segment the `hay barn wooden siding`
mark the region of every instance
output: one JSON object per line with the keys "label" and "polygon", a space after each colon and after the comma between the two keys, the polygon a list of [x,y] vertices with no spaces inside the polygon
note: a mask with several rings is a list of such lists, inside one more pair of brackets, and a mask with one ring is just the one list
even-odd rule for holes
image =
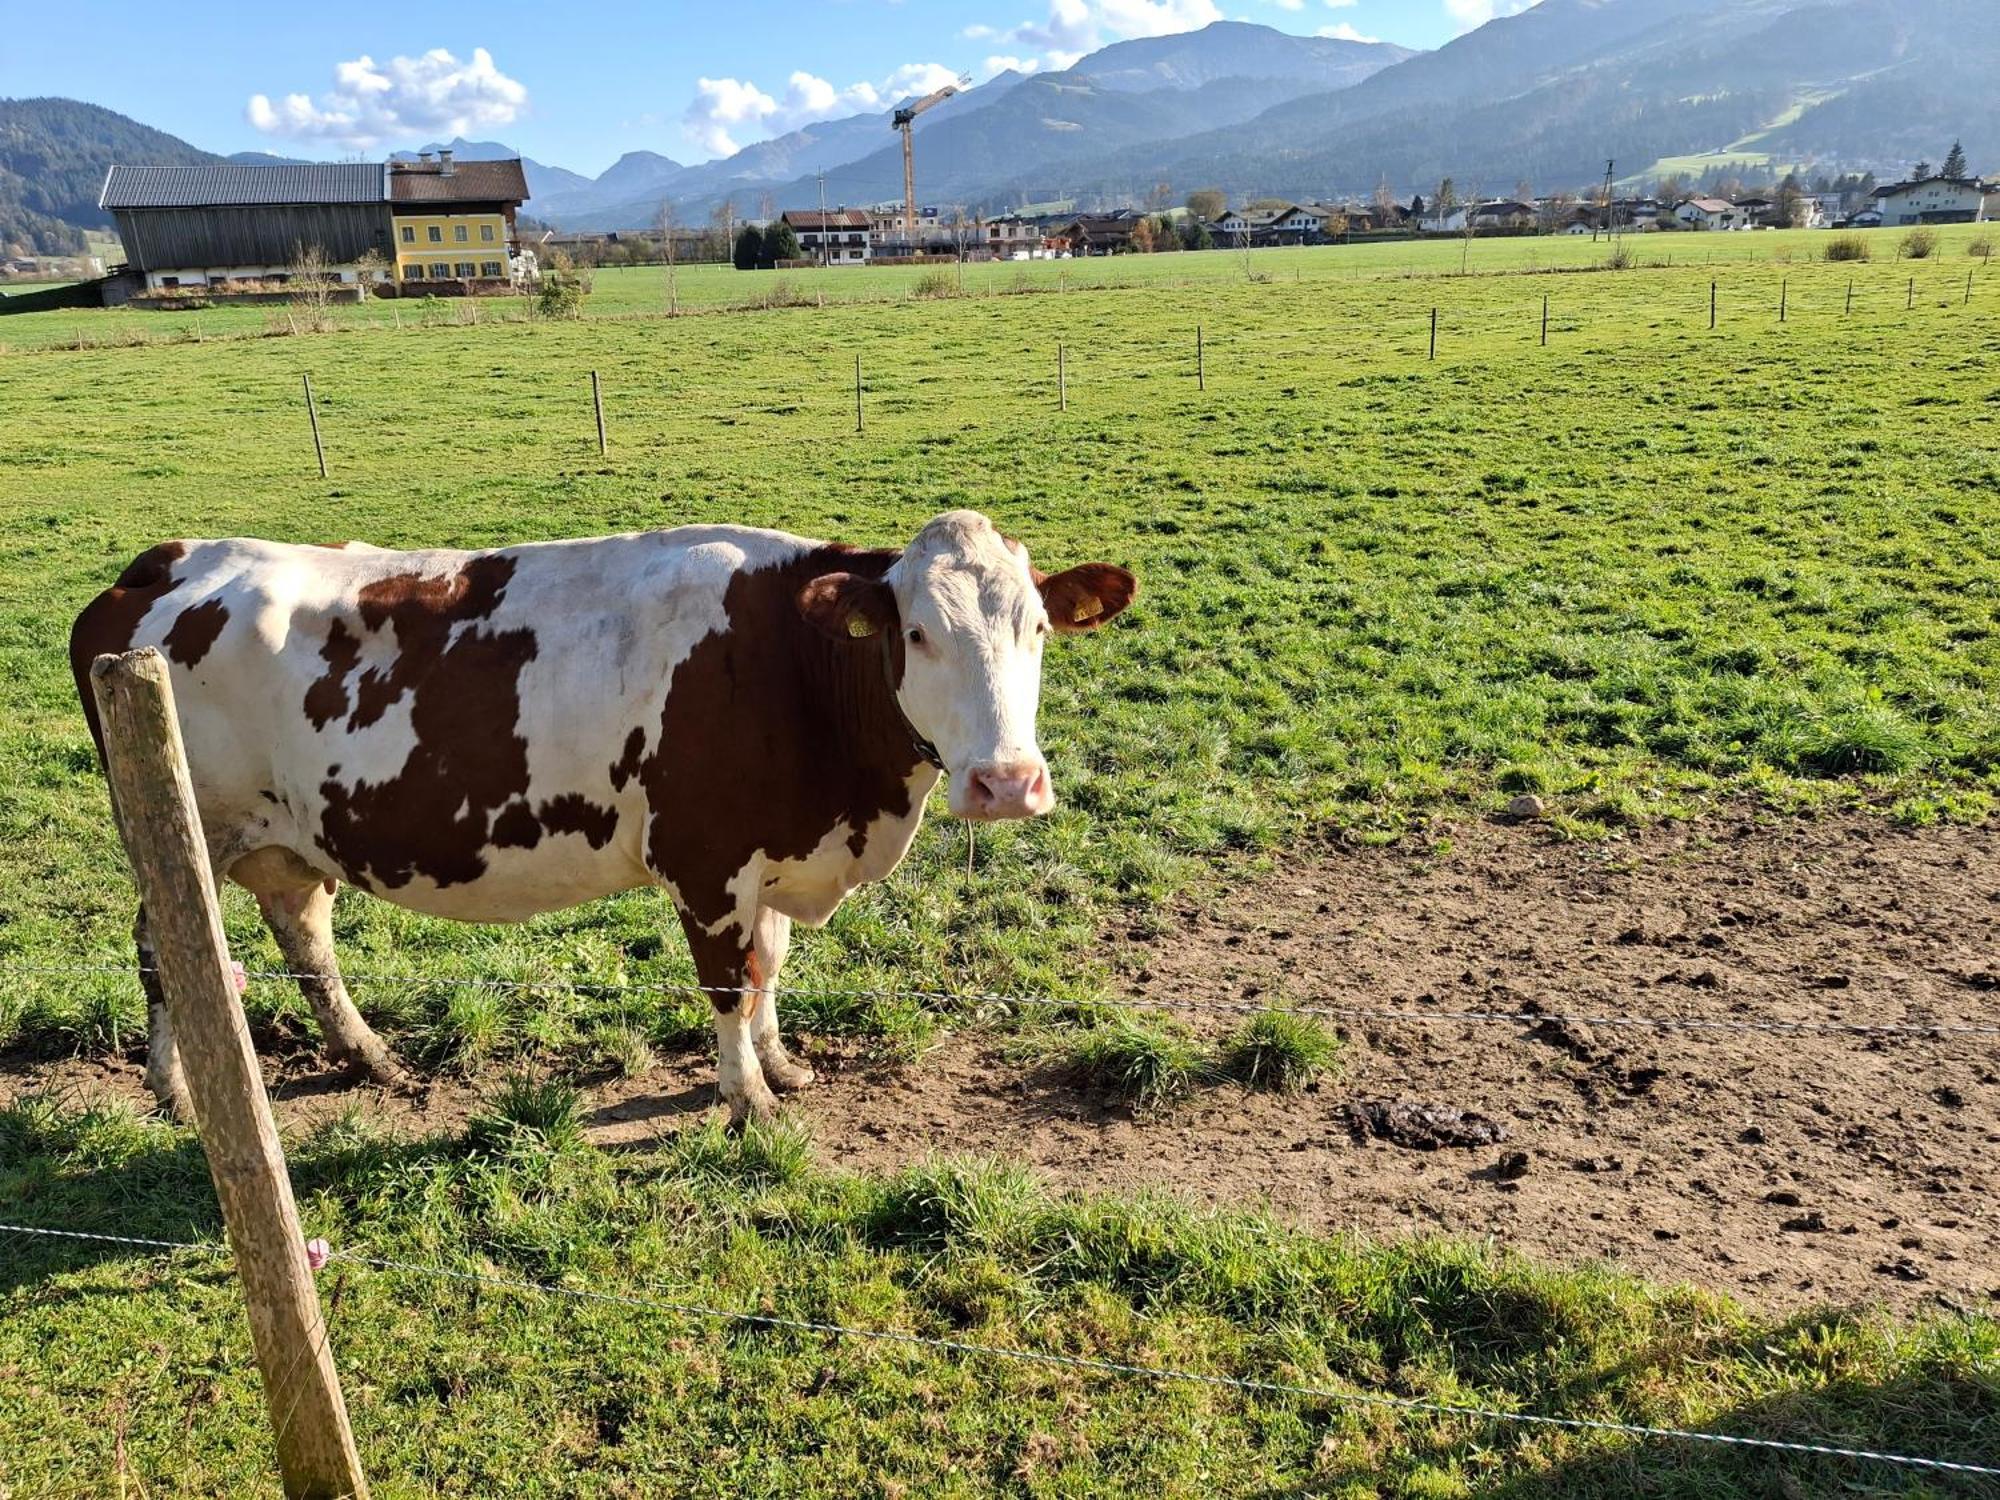
{"label": "hay barn wooden siding", "polygon": [[372,249],[392,256],[389,204],[372,203],[188,207],[167,209],[117,209],[113,214],[131,266],[140,272],[211,267],[285,265],[294,259],[299,247],[318,244],[331,264],[348,264]]}

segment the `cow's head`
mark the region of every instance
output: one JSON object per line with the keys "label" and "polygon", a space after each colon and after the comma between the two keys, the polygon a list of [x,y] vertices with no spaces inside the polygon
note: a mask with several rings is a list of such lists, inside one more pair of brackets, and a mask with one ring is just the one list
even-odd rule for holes
{"label": "cow's head", "polygon": [[1031,567],[1025,548],[975,511],[952,511],[930,521],[880,581],[845,572],[813,579],[799,594],[800,609],[818,628],[863,650],[879,650],[884,636],[894,642],[889,661],[900,659],[899,704],[914,730],[935,746],[947,769],[949,809],[957,816],[985,821],[1046,814],[1055,804],[1049,769],[1035,739],[1043,644],[1049,632],[1092,631],[1120,613],[1138,592],[1132,573],[1107,563],[1087,563],[1048,576]]}

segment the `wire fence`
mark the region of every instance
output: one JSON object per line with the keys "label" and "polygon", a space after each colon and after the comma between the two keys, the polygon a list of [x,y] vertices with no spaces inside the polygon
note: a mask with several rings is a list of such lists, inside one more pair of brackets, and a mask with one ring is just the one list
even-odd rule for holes
{"label": "wire fence", "polygon": [[[1969,1476],[2000,1477],[2000,1467],[1864,1448],[1522,1411],[1275,1380],[1225,1375],[922,1334],[900,1329],[863,1327],[774,1313],[753,1313],[696,1302],[573,1287],[368,1255],[336,1248],[328,1259],[384,1272],[552,1298],[564,1298],[710,1322],[934,1351],[963,1359],[1007,1361],[1138,1380],[1391,1411],[1411,1415],[1832,1458]],[[227,1246],[213,1241],[171,1241],[0,1222],[0,1232],[115,1245],[157,1252],[227,1254]]]}
{"label": "wire fence", "polygon": [[[705,985],[691,980],[611,981],[491,978],[469,976],[368,973],[342,975],[347,986],[422,987],[534,993],[760,995],[903,1002],[978,1016],[994,1010],[1052,1008],[1081,1013],[1120,1009],[1241,1017],[1275,1011],[1343,1023],[1556,1026],[1638,1030],[1919,1039],[2000,1036],[2000,1024],[1837,1020],[1761,1020],[1733,1017],[1579,1013],[1545,1009],[1531,1000],[1515,1011],[1441,1008],[1378,1007],[1130,996],[1096,998],[1000,991],[776,984],[765,988]],[[0,973],[39,977],[92,976],[135,977],[156,971],[145,966],[23,964],[0,959]],[[323,981],[323,975],[288,970],[244,969],[245,981]]]}

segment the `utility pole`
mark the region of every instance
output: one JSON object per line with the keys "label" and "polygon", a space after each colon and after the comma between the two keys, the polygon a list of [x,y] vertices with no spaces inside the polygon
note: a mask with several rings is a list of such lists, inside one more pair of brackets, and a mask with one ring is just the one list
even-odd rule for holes
{"label": "utility pole", "polygon": [[818,174],[820,222],[819,227],[819,245],[822,268],[828,265],[827,243],[829,231],[826,214],[825,175],[823,171]]}
{"label": "utility pole", "polygon": [[1607,159],[1603,188],[1603,210],[1601,215],[1605,237],[1611,238],[1614,219],[1612,204],[1613,181],[1615,164],[1614,159]]}

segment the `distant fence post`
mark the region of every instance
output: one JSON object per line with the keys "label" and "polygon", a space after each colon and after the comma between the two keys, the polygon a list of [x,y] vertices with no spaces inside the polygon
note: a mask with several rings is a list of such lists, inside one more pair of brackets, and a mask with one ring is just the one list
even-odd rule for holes
{"label": "distant fence post", "polygon": [[1970,267],[1967,274],[1965,290],[1962,305],[1969,305],[1973,287],[1974,273]]}
{"label": "distant fence post", "polygon": [[1908,283],[1908,288],[1906,294],[1906,311],[1913,309],[1914,297],[1914,276],[1910,276]]}
{"label": "distant fence post", "polygon": [[367,1499],[367,1490],[334,1365],[282,1151],[232,975],[216,892],[177,721],[167,662],[156,650],[97,657],[90,675],[100,711],[112,803],[142,899],[176,1043],[184,1060],[197,1123],[237,1267],[287,1497]]}
{"label": "distant fence post", "polygon": [[1851,315],[1851,311],[1854,281],[1850,278],[1847,285],[1843,316]]}
{"label": "distant fence post", "polygon": [[328,477],[327,470],[316,412],[316,405],[308,372],[302,375],[305,401],[307,407],[319,475],[322,480]]}
{"label": "distant fence post", "polygon": [[1540,345],[1546,347],[1548,340],[1549,298],[1545,292],[1542,303],[1540,334]]}
{"label": "distant fence post", "polygon": [[1709,327],[1712,331],[1717,325],[1717,283],[1712,279],[1711,284],[1711,293],[1709,313]]}
{"label": "distant fence post", "polygon": [[855,379],[854,383],[855,401],[855,430],[857,434],[864,431],[862,358],[859,353],[855,357]]}
{"label": "distant fence post", "polygon": [[1779,313],[1780,323],[1787,322],[1788,292],[1788,277],[1781,279],[1781,296]]}
{"label": "distant fence post", "polygon": [[1434,305],[1430,313],[1430,325],[1428,358],[1434,361],[1437,339],[1437,332],[1438,310]]}
{"label": "distant fence post", "polygon": [[1066,386],[1066,365],[1065,346],[1062,341],[1058,341],[1057,350],[1057,366],[1059,411],[1067,411]]}
{"label": "distant fence post", "polygon": [[599,372],[593,369],[590,373],[591,386],[595,416],[597,439],[601,456],[608,455],[608,446]]}
{"label": "distant fence post", "polygon": [[1205,391],[1205,351],[1203,331],[1202,325],[1198,324],[1196,332],[1197,376],[1198,391]]}

